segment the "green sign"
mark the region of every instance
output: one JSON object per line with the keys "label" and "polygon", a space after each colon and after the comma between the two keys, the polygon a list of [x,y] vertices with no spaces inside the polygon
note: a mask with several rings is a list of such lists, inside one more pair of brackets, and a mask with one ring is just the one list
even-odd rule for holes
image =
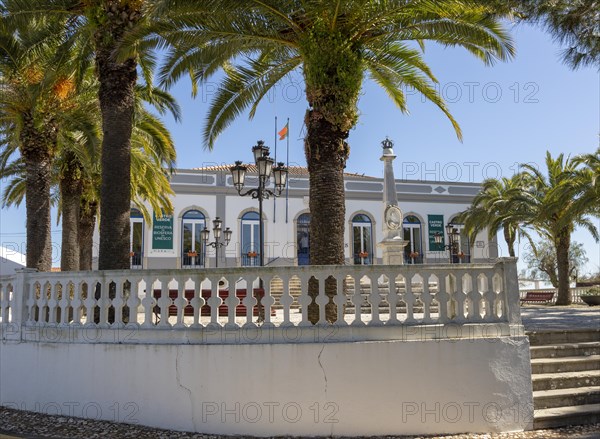
{"label": "green sign", "polygon": [[173,215],[162,215],[158,218],[154,212],[153,217],[152,242],[152,249],[162,249],[173,250]]}
{"label": "green sign", "polygon": [[[444,251],[444,219],[443,215],[428,215],[428,225],[429,247],[429,251]],[[435,241],[435,235],[439,233],[442,237],[442,241],[439,245]]]}

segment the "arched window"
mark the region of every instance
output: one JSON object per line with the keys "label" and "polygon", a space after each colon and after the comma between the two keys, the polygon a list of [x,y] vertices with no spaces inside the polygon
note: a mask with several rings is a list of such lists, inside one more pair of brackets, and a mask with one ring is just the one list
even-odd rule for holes
{"label": "arched window", "polygon": [[201,232],[205,226],[205,217],[203,213],[197,210],[189,210],[182,216],[182,268],[189,268],[200,267],[204,266],[204,250],[202,245]]}
{"label": "arched window", "polygon": [[132,208],[130,211],[130,265],[132,269],[139,269],[143,268],[143,255],[144,221],[143,216],[138,209]]}
{"label": "arched window", "polygon": [[357,214],[352,218],[353,241],[353,259],[355,265],[368,265],[373,263],[372,246],[372,223],[370,218],[365,214]]}
{"label": "arched window", "polygon": [[409,215],[404,218],[403,225],[403,240],[408,243],[404,248],[404,255],[405,263],[412,264],[421,263],[423,262],[422,241],[422,225],[420,220],[414,215]]}
{"label": "arched window", "polygon": [[298,217],[297,222],[297,253],[298,265],[310,265],[310,223],[311,215],[308,213],[303,213]]}
{"label": "arched window", "polygon": [[257,212],[252,211],[244,214],[241,220],[241,266],[256,266],[260,265],[260,257],[259,226],[260,228],[259,215]]}
{"label": "arched window", "polygon": [[455,247],[451,252],[451,263],[469,263],[471,258],[471,243],[469,237],[465,231],[464,224],[460,223],[453,218],[453,219],[448,222],[453,225],[453,227],[457,229],[459,233],[457,237],[457,243]]}

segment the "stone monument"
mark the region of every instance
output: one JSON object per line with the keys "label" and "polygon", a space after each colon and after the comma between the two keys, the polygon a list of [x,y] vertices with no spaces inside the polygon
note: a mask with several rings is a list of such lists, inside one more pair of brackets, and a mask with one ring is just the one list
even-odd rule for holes
{"label": "stone monument", "polygon": [[383,203],[384,214],[383,217],[383,238],[379,245],[382,249],[384,265],[400,265],[404,264],[404,247],[408,244],[403,238],[403,215],[401,210],[398,206],[396,187],[393,166],[393,162],[396,157],[393,150],[393,142],[387,138],[382,142],[383,152],[381,159],[384,163],[384,180]]}

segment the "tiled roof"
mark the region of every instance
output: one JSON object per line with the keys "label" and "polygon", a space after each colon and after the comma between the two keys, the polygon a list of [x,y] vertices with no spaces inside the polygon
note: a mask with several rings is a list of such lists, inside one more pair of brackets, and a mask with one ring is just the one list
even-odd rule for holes
{"label": "tiled roof", "polygon": [[[222,165],[210,166],[197,168],[193,168],[193,170],[201,171],[226,172],[230,172],[230,168],[235,165],[231,164],[229,165],[223,164]],[[288,174],[292,176],[308,176],[308,170],[306,167],[298,166],[290,166],[288,170]],[[369,176],[362,174],[346,172],[343,174],[347,177],[361,178],[368,179],[375,179],[376,177]],[[244,164],[247,168],[247,172],[251,174],[255,174],[258,172],[255,164]]]}

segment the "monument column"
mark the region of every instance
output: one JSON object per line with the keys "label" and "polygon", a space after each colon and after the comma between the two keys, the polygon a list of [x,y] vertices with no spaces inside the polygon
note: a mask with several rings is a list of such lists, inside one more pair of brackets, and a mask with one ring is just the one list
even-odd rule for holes
{"label": "monument column", "polygon": [[383,152],[381,159],[384,163],[384,176],[383,209],[384,208],[382,241],[378,244],[382,249],[384,265],[400,265],[404,264],[404,247],[408,244],[403,239],[403,215],[401,210],[398,205],[395,180],[393,166],[393,162],[396,157],[393,150],[393,142],[387,138],[382,142]]}

